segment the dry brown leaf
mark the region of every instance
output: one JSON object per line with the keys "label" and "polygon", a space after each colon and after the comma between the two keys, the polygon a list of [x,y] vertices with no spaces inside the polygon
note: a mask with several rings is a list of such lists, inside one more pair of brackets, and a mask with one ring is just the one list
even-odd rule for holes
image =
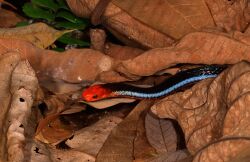
{"label": "dry brown leaf", "polygon": [[188,150],[193,154],[196,154],[195,161],[209,161],[212,159],[225,161],[238,156],[236,155],[248,147],[249,147],[250,141],[249,117],[250,91],[249,83],[250,83],[249,77],[250,73],[250,64],[246,62],[241,62],[226,70],[215,79],[208,79],[200,82],[190,89],[165,98],[157,103],[152,107],[152,111],[160,117],[163,118],[168,118],[177,119],[184,132]]}
{"label": "dry brown leaf", "polygon": [[205,0],[195,0],[191,1],[175,0],[176,1],[168,0],[153,0],[155,1],[147,0],[139,0],[135,1],[131,0],[113,0],[113,3],[121,8],[127,12],[135,18],[141,21],[154,29],[166,34],[173,38],[178,39],[191,32],[198,31],[204,27],[212,27],[215,25],[213,21],[212,15],[210,13],[209,9],[204,1]]}
{"label": "dry brown leaf", "polygon": [[28,59],[33,68],[35,69],[38,77],[40,78],[45,76],[54,79],[64,81],[67,83],[83,83],[88,84],[96,79],[101,72],[110,70],[113,66],[114,62],[111,58],[97,51],[89,49],[74,49],[66,51],[61,53],[49,50],[45,50],[34,47],[33,45],[27,42],[24,42],[20,40],[4,39],[0,39],[0,53],[5,53],[9,51],[14,51],[19,53],[23,59]]}
{"label": "dry brown leaf", "polygon": [[81,103],[84,103],[98,109],[102,109],[116,105],[120,103],[130,103],[136,101],[136,99],[130,98],[109,98],[111,99],[106,99],[93,102],[85,102],[85,101]]}
{"label": "dry brown leaf", "polygon": [[192,161],[188,152],[186,151],[188,150],[179,150],[175,152],[170,152],[163,154],[162,154],[155,158],[149,160],[148,162],[190,162]]}
{"label": "dry brown leaf", "polygon": [[40,120],[37,128],[35,138],[40,141],[44,143],[55,145],[69,138],[73,135],[74,129],[70,124],[66,124],[61,121],[59,117],[59,114],[52,114],[54,115],[49,115],[45,118]]}
{"label": "dry brown leaf", "polygon": [[[225,139],[216,143],[212,144],[205,148],[195,156],[193,162],[209,162],[213,161],[220,162],[224,162],[229,161],[234,158],[238,158],[236,157],[242,152],[250,147],[250,138],[248,139],[238,138],[240,139]],[[245,159],[249,162],[250,158],[247,158],[249,159]],[[241,162],[243,161],[239,161],[237,162]]]}
{"label": "dry brown leaf", "polygon": [[237,156],[238,157],[233,158],[230,160],[228,161],[233,162],[248,162],[250,158],[250,152],[249,154],[250,148],[248,148],[240,152]]}
{"label": "dry brown leaf", "polygon": [[50,161],[55,162],[63,162],[61,161],[66,162],[95,162],[95,157],[94,157],[83,152],[78,151],[74,150],[64,150],[52,149],[50,150],[51,152],[51,157]]}
{"label": "dry brown leaf", "polygon": [[[149,159],[150,159],[156,155],[157,153],[154,147],[151,146],[149,142],[146,135],[145,121],[145,117],[148,115],[147,111],[143,111],[145,112],[142,112],[137,123],[137,135],[134,141],[134,162],[141,162],[146,161]],[[157,133],[156,131],[155,133]]]}
{"label": "dry brown leaf", "polygon": [[59,94],[61,95],[57,94],[59,95],[51,95],[47,98],[42,101],[46,104],[46,106],[47,110],[44,115],[60,114],[62,112],[66,109],[65,105],[70,99],[69,95],[65,94]]}
{"label": "dry brown leaf", "polygon": [[222,0],[205,0],[206,5],[208,6],[213,17],[215,24],[219,27],[229,32],[230,31],[238,30],[239,31],[244,31],[250,21],[249,17],[250,15],[250,9],[249,2],[245,0],[230,0],[226,1]]}
{"label": "dry brown leaf", "polygon": [[43,23],[35,23],[37,24],[32,24],[27,26],[14,28],[6,28],[0,29],[0,38],[9,38],[22,40],[27,41],[40,48],[46,48],[52,44],[53,44],[54,41],[64,34],[71,31],[72,30],[65,30],[59,31],[54,29]]}
{"label": "dry brown leaf", "polygon": [[118,162],[116,161],[123,162],[132,161],[133,159],[134,154],[133,150],[134,144],[134,139],[136,138],[137,126],[138,121],[141,113],[146,109],[152,105],[152,101],[141,101],[134,109],[122,122],[118,124],[118,126],[114,128],[98,154],[97,157],[96,161],[107,162]]}
{"label": "dry brown leaf", "polygon": [[25,19],[13,12],[12,11],[1,8],[0,9],[0,22],[1,22],[0,26],[1,28],[5,28],[14,27],[17,23],[25,20]]}
{"label": "dry brown leaf", "polygon": [[[115,71],[111,71],[112,75],[121,73],[123,78],[126,77],[131,79],[138,78],[138,76],[146,76],[154,74],[167,68],[180,63],[205,64],[233,64],[238,62],[242,60],[246,60],[250,61],[250,47],[249,45],[237,40],[235,38],[225,34],[220,33],[204,32],[197,32],[186,35],[180,42],[174,46],[170,48],[163,48],[153,49],[145,52],[139,56],[133,59],[123,61],[118,65],[116,66]],[[245,34],[244,36],[240,35],[246,39],[250,37],[250,36]],[[105,75],[109,76],[109,72],[105,72]]]}
{"label": "dry brown leaf", "polygon": [[[135,19],[122,10],[112,3],[110,3],[107,7],[103,15],[102,16],[102,20],[105,27],[109,30],[122,41],[128,45],[134,47],[134,46],[138,47],[151,48],[160,47],[164,47],[168,46],[173,43],[173,39],[147,26],[141,22]],[[68,5],[75,14],[82,17],[90,18],[92,13],[98,2],[98,0],[67,0]]]}
{"label": "dry brown leaf", "polygon": [[72,148],[79,151],[92,155],[92,156],[96,156],[103,144],[114,127],[122,121],[122,119],[114,116],[108,116],[110,117],[106,117],[100,120],[94,124],[88,127],[86,127],[74,133],[74,136],[66,141],[65,143]]}
{"label": "dry brown leaf", "polygon": [[162,153],[172,152],[176,151],[177,147],[177,136],[176,131],[173,124],[170,120],[161,119],[151,116],[153,115],[147,114],[145,120],[146,135],[149,142],[156,150],[158,154],[164,154]]}

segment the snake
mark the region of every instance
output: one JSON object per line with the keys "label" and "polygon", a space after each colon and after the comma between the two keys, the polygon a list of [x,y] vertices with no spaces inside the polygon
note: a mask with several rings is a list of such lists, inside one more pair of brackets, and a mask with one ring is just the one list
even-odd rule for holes
{"label": "snake", "polygon": [[85,89],[82,93],[82,98],[84,101],[91,102],[97,101],[110,98],[121,97],[125,97],[139,99],[156,99],[164,97],[188,85],[193,84],[199,81],[210,78],[214,78],[218,76],[226,67],[222,65],[205,65],[195,68],[181,71],[170,77],[161,83],[157,85],[152,87],[146,88],[139,87],[123,83],[113,83],[99,84],[93,85]]}

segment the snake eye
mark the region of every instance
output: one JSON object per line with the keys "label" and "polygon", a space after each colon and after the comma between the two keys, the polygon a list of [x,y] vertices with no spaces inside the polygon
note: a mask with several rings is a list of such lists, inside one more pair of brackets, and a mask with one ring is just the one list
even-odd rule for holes
{"label": "snake eye", "polygon": [[96,94],[95,94],[91,97],[94,99],[95,99],[99,96]]}

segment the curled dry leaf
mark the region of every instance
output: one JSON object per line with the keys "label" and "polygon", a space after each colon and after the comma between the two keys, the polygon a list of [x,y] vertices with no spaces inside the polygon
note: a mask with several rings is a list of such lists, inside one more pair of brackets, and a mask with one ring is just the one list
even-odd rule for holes
{"label": "curled dry leaf", "polygon": [[12,28],[0,29],[0,38],[11,38],[23,40],[27,41],[31,43],[37,47],[42,48],[46,48],[52,44],[58,38],[64,34],[71,31],[72,30],[61,30],[63,31],[56,30],[43,23],[35,23],[37,24],[33,24],[26,26],[22,27]]}
{"label": "curled dry leaf", "polygon": [[172,122],[169,120],[161,119],[151,116],[153,115],[147,114],[145,120],[146,135],[149,142],[156,150],[158,154],[164,154],[162,153],[172,152],[176,151],[177,147],[177,136],[176,131],[174,127]]}
{"label": "curled dry leaf", "polygon": [[[139,76],[146,76],[154,74],[165,69],[174,65],[182,63],[201,64],[233,64],[238,62],[242,60],[246,60],[250,61],[250,46],[242,42],[243,37],[246,39],[250,37],[250,36],[246,34],[241,36],[241,40],[236,40],[237,38],[232,37],[228,35],[220,33],[204,32],[194,32],[184,37],[179,43],[172,47],[168,48],[163,48],[153,49],[148,51],[133,59],[123,61],[115,67],[115,71],[111,71],[110,73],[121,73],[125,77],[133,79]],[[104,73],[109,77],[109,72]]]}
{"label": "curled dry leaf", "polygon": [[[113,2],[110,2],[105,11],[102,15],[102,21],[103,25],[122,41],[131,46],[137,46],[147,48],[164,47],[168,46],[173,43],[173,39],[164,34],[160,32],[155,30],[141,22],[132,17],[127,13],[120,8],[113,4]],[[68,5],[75,14],[82,17],[90,18],[99,0],[67,0]]]}
{"label": "curled dry leaf", "polygon": [[11,95],[9,91],[11,78],[11,74],[20,59],[17,53],[8,53],[8,54],[2,55],[0,55],[0,68],[2,69],[0,75],[0,87],[1,91],[0,96],[1,101],[0,108],[0,128],[2,133],[0,135],[0,144],[1,148],[0,149],[0,153],[1,161],[6,161],[8,156],[8,153],[6,149],[6,144],[7,140],[6,133],[6,127],[8,127],[7,123],[5,123],[9,111],[9,107],[11,100]]}
{"label": "curled dry leaf", "polygon": [[8,122],[9,120],[7,131],[7,144],[8,156],[8,160],[15,162],[24,160],[25,156],[25,144],[27,130],[30,129],[28,124],[28,120],[31,114],[31,108],[33,104],[33,100],[35,96],[38,86],[38,81],[33,70],[27,61],[20,61],[12,73],[11,85],[10,90],[12,95],[12,99],[8,115]]}
{"label": "curled dry leaf", "polygon": [[249,78],[250,72],[250,64],[246,62],[241,62],[226,70],[215,79],[209,79],[202,81],[194,86],[190,89],[167,97],[163,99],[154,105],[151,110],[161,118],[168,118],[177,119],[177,120],[184,132],[188,150],[193,154],[196,154],[195,161],[209,161],[212,159],[227,161],[232,158],[237,156],[237,154],[249,146],[250,135],[249,122],[249,112],[250,96],[249,98],[250,82]]}
{"label": "curled dry leaf", "polygon": [[114,128],[102,147],[97,156],[97,157],[96,161],[107,162],[118,162],[116,161],[123,162],[132,161],[134,156],[134,151],[133,153],[134,147],[134,141],[136,137],[137,131],[137,125],[140,118],[139,118],[141,113],[152,105],[152,101],[141,101],[130,113],[122,122],[118,124],[118,126]]}
{"label": "curled dry leaf", "polygon": [[32,44],[18,40],[6,39],[0,39],[0,53],[5,53],[9,51],[17,52],[21,55],[22,59],[28,59],[30,63],[36,72],[38,76],[46,76],[50,78],[59,80],[64,81],[70,83],[86,83],[93,82],[98,76],[101,72],[109,70],[113,67],[114,62],[113,59],[97,51],[89,49],[74,49],[66,51],[61,53],[49,50],[45,50],[34,47]]}
{"label": "curled dry leaf", "polygon": [[96,123],[88,127],[86,127],[74,133],[74,136],[66,141],[65,143],[72,148],[79,151],[89,154],[95,157],[103,145],[108,136],[114,127],[122,121],[122,119],[114,116],[108,116],[110,117],[106,117],[100,120]]}
{"label": "curled dry leaf", "polygon": [[0,26],[1,28],[5,28],[14,27],[17,23],[26,20],[12,11],[1,8],[0,9],[0,22],[1,22]]}

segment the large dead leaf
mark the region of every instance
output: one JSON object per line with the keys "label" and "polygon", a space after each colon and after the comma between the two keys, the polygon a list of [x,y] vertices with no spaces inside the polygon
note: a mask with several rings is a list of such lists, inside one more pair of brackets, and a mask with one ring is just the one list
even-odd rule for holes
{"label": "large dead leaf", "polygon": [[188,151],[196,155],[195,161],[209,161],[212,159],[227,161],[232,158],[236,158],[238,153],[249,147],[250,134],[249,119],[250,89],[249,85],[250,81],[249,79],[250,71],[250,64],[246,62],[241,62],[224,71],[220,76],[215,79],[210,79],[202,81],[190,89],[165,98],[157,103],[152,107],[152,111],[160,117],[163,118],[168,118],[177,119],[184,132]]}
{"label": "large dead leaf", "polygon": [[214,26],[213,18],[204,0],[196,0],[190,1],[174,0],[176,1],[168,0],[157,0],[153,1],[149,0],[139,0],[135,1],[131,0],[113,0],[113,3],[121,8],[126,11],[135,18],[139,20],[153,28],[174,38],[178,39],[187,34],[201,29],[203,27],[210,27]]}
{"label": "large dead leaf", "polygon": [[[168,46],[173,43],[173,39],[165,35],[160,32],[155,30],[136,20],[128,14],[127,13],[123,11],[112,3],[110,3],[102,16],[103,24],[116,36],[122,41],[131,46],[144,47],[148,48],[161,47]],[[67,0],[67,2],[72,11],[77,15],[81,17],[85,17],[90,18],[91,14],[96,6],[98,2],[99,1],[87,0]]]}
{"label": "large dead leaf", "polygon": [[123,162],[131,161],[133,160],[134,152],[133,153],[134,147],[134,141],[136,137],[137,128],[137,124],[141,113],[151,105],[152,105],[152,101],[141,101],[135,108],[122,122],[118,124],[118,126],[113,129],[110,135],[99,152],[97,156],[97,157],[96,161],[109,162],[118,162],[116,161]]}
{"label": "large dead leaf", "polygon": [[[101,21],[103,25],[122,41],[131,46],[152,48],[161,47],[165,47],[173,44],[173,38],[180,38],[189,32],[200,30],[200,28],[215,26],[220,29],[228,31],[238,30],[243,31],[245,30],[250,20],[250,7],[247,1],[243,0],[233,1],[228,1],[220,0],[216,1],[212,0],[197,0],[188,2],[179,0],[178,1],[164,0],[150,1],[141,0],[137,1],[127,0],[115,0],[110,2],[104,13],[100,13],[97,15],[101,15]],[[96,13],[95,9],[99,1],[97,0],[67,0],[69,6],[76,15],[89,18]]]}
{"label": "large dead leaf", "polygon": [[53,44],[54,41],[64,34],[68,32],[70,32],[70,30],[65,30],[59,31],[54,29],[43,23],[35,23],[37,24],[32,24],[24,27],[10,28],[4,28],[0,29],[0,38],[11,38],[23,40],[27,41],[31,43],[40,48],[46,48],[52,44]]}

